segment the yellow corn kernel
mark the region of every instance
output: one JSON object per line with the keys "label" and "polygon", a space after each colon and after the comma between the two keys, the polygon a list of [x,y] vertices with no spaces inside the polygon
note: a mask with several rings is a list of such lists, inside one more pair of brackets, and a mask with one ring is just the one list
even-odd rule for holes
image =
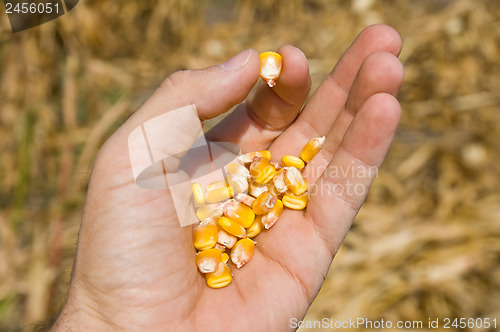
{"label": "yellow corn kernel", "polygon": [[215,203],[220,202],[226,200],[230,198],[234,195],[234,191],[232,187],[231,186],[223,185],[225,186],[210,187],[210,190],[208,186],[207,185],[206,202],[209,203]]}
{"label": "yellow corn kernel", "polygon": [[237,237],[242,238],[246,236],[246,230],[239,224],[235,221],[223,216],[218,219],[218,225],[224,230],[230,234]]}
{"label": "yellow corn kernel", "polygon": [[298,157],[291,155],[286,155],[282,157],[281,162],[282,166],[285,167],[295,167],[299,170],[302,170],[305,166],[305,164],[303,160]]}
{"label": "yellow corn kernel", "polygon": [[255,245],[254,241],[248,238],[246,238],[238,241],[234,246],[231,251],[231,261],[239,268],[246,264],[250,260],[252,256],[254,251]]}
{"label": "yellow corn kernel", "polygon": [[264,214],[261,218],[261,222],[264,228],[268,229],[274,225],[279,218],[283,210],[283,205],[282,201],[278,199],[275,204],[273,208],[270,212],[265,215]]}
{"label": "yellow corn kernel", "polygon": [[262,184],[258,184],[254,181],[251,181],[249,184],[249,194],[256,198],[261,194],[266,191],[268,191],[268,187],[266,185]]}
{"label": "yellow corn kernel", "polygon": [[254,202],[255,202],[255,198],[247,194],[243,193],[239,193],[235,196],[235,200],[240,202],[250,207],[252,207]]}
{"label": "yellow corn kernel", "polygon": [[227,183],[223,180],[218,180],[220,181],[215,181],[207,185],[207,186],[206,190],[209,191],[213,190],[227,186]]}
{"label": "yellow corn kernel", "polygon": [[264,150],[260,151],[250,152],[239,156],[238,158],[241,163],[245,165],[251,163],[254,159],[256,157],[261,157],[266,159],[269,160],[271,159],[271,154],[269,150]]}
{"label": "yellow corn kernel", "polygon": [[269,193],[269,191],[267,191],[262,193],[262,194],[258,196],[253,206],[253,212],[257,215],[262,215],[267,213],[271,211],[273,208],[277,200],[277,198]]}
{"label": "yellow corn kernel", "polygon": [[252,238],[258,235],[263,229],[263,227],[261,221],[261,216],[256,216],[255,220],[254,221],[251,226],[246,229],[247,237]]}
{"label": "yellow corn kernel", "polygon": [[227,183],[230,185],[234,192],[234,193],[238,193],[245,192],[248,190],[248,182],[246,178],[240,175],[236,174],[228,174],[226,178]]}
{"label": "yellow corn kernel", "polygon": [[230,234],[221,228],[218,228],[217,237],[217,242],[222,245],[229,249],[231,249],[237,241],[236,237]]}
{"label": "yellow corn kernel", "polygon": [[222,252],[218,249],[213,248],[198,252],[196,256],[196,263],[200,272],[205,273],[215,272],[217,269],[221,260]]}
{"label": "yellow corn kernel", "polygon": [[287,186],[294,194],[299,195],[303,194],[308,188],[308,184],[306,179],[298,169],[294,167],[284,167],[284,174],[285,182]]}
{"label": "yellow corn kernel", "polygon": [[301,195],[296,195],[292,192],[291,191],[287,191],[284,195],[282,199],[282,202],[285,207],[296,210],[300,210],[304,209],[307,205],[309,199],[309,195],[306,191]]}
{"label": "yellow corn kernel", "polygon": [[193,203],[195,208],[201,207],[201,206],[205,205],[205,197],[204,192],[202,186],[198,183],[192,183],[192,189]]}
{"label": "yellow corn kernel", "polygon": [[229,255],[227,253],[223,252],[221,256],[221,262],[225,264],[229,261]]}
{"label": "yellow corn kernel", "polygon": [[207,204],[197,209],[196,214],[197,218],[201,221],[213,217],[217,218],[222,217],[224,204],[220,203],[216,203],[218,204]]}
{"label": "yellow corn kernel", "polygon": [[193,243],[197,250],[203,250],[212,248],[216,245],[217,241],[217,235],[218,231],[216,221],[218,220],[214,218],[210,218],[205,220],[198,224],[193,233]]}
{"label": "yellow corn kernel", "polygon": [[307,163],[311,161],[313,157],[317,154],[323,145],[325,140],[325,136],[314,138],[313,138],[306,143],[301,152],[300,157],[303,161]]}
{"label": "yellow corn kernel", "polygon": [[260,157],[256,157],[249,167],[251,178],[258,184],[265,184],[272,180],[272,179],[276,173],[276,170],[272,164],[267,159]]}
{"label": "yellow corn kernel", "polygon": [[244,166],[238,163],[229,163],[226,168],[226,172],[229,174],[236,174],[242,176],[247,179],[251,179],[250,178],[249,170]]}
{"label": "yellow corn kernel", "polygon": [[238,223],[245,228],[249,227],[253,222],[255,218],[255,214],[251,208],[241,203],[234,200],[231,200],[225,204],[224,211],[224,215],[229,218]]}
{"label": "yellow corn kernel", "polygon": [[218,267],[217,271],[216,271],[212,273],[207,273],[205,276],[207,285],[212,288],[221,288],[226,286],[230,284],[232,280],[232,275],[229,266],[225,263],[221,262]]}
{"label": "yellow corn kernel", "polygon": [[280,54],[273,52],[265,52],[260,54],[260,77],[267,83],[270,88],[276,85],[276,81],[279,77],[281,72],[282,64],[282,58]]}
{"label": "yellow corn kernel", "polygon": [[280,169],[275,175],[272,180],[272,181],[277,192],[282,193],[284,193],[287,189],[287,187],[285,181],[284,169]]}

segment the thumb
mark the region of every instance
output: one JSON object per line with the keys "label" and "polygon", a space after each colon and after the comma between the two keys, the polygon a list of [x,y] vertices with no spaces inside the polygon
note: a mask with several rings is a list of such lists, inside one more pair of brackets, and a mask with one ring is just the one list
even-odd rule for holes
{"label": "thumb", "polygon": [[[252,49],[248,49],[238,54],[221,64],[202,69],[178,71],[166,78],[152,96],[108,139],[99,152],[93,171],[97,173],[104,172],[105,177],[114,175],[117,168],[121,170],[130,167],[130,160],[127,152],[129,135],[149,120],[169,112],[193,104],[200,121],[218,116],[245,99],[259,77],[260,62],[258,52]],[[197,128],[193,127],[193,131],[197,135]],[[160,142],[155,142],[157,147]]]}
{"label": "thumb", "polygon": [[136,113],[123,126],[123,130],[132,129],[144,122],[162,113],[188,105],[195,105],[201,121],[217,116],[227,111],[233,106],[244,100],[258,79],[260,64],[258,52],[251,49],[247,49],[221,64],[202,69],[178,71],[167,77],[156,91]]}

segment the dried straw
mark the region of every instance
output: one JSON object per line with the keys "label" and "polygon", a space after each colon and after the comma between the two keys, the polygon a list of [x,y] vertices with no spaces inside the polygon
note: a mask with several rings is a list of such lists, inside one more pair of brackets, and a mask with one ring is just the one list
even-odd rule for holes
{"label": "dried straw", "polygon": [[323,287],[305,319],[331,318],[336,320],[363,317],[373,320],[422,320],[450,317],[500,317],[500,195],[498,190],[500,126],[500,3],[494,0],[354,1],[302,0],[286,1],[252,0],[199,2],[175,0],[151,2],[91,0],[81,2],[68,14],[48,24],[14,35],[9,32],[6,14],[0,20],[0,98],[2,105],[0,116],[0,320],[0,331],[17,331],[35,321],[46,321],[55,316],[65,296],[90,165],[100,145],[141,103],[167,75],[175,70],[213,65],[248,47],[271,51],[284,43],[296,44],[309,57],[314,86],[318,85],[359,31],[369,23],[386,23],[392,25],[401,33],[405,44],[401,59],[406,69],[406,79],[399,97],[403,108],[403,117],[395,141],[366,202],[338,254]]}

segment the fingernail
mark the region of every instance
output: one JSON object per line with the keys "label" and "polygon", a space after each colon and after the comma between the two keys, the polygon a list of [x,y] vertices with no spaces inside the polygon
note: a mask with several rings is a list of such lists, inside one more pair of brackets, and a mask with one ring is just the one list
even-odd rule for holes
{"label": "fingernail", "polygon": [[245,66],[249,59],[252,51],[251,49],[246,49],[248,50],[243,51],[240,53],[221,64],[221,67],[225,70],[230,70],[228,71],[240,69]]}

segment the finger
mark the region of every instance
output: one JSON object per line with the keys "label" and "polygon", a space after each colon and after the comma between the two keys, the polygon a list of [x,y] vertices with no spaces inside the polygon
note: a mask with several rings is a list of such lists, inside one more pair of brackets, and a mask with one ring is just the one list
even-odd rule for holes
{"label": "finger", "polygon": [[279,79],[279,83],[275,87],[271,88],[264,82],[261,83],[255,95],[248,100],[247,105],[249,111],[273,129],[279,130],[287,126],[295,119],[302,107],[309,93],[311,82],[307,58],[298,48],[290,45],[284,45],[277,51],[283,56],[283,69]]}
{"label": "finger", "polygon": [[345,104],[355,78],[364,60],[372,53],[383,51],[398,55],[401,50],[401,38],[395,30],[385,25],[374,25],[363,30],[341,58],[333,70],[322,83],[307,103],[297,120],[273,143],[272,150],[282,154],[290,154],[297,155],[302,147],[311,137],[326,136]]}
{"label": "finger", "polygon": [[363,104],[343,140],[336,153],[323,174],[311,189],[311,198],[305,214],[315,225],[318,232],[333,253],[337,250],[350,227],[355,216],[364,200],[390,145],[397,127],[401,112],[399,103],[392,95],[381,93],[372,96]]}
{"label": "finger", "polygon": [[[229,110],[233,106],[244,100],[258,79],[260,64],[258,53],[250,49],[242,52],[220,65],[198,70],[189,70],[176,72],[169,76],[139,110],[132,115],[112,136],[103,147],[95,166],[104,165],[103,170],[110,169],[109,165],[118,165],[124,167],[130,167],[130,161],[127,153],[117,154],[116,151],[127,151],[128,138],[131,132],[149,120],[173,110],[189,105],[195,105],[200,120],[211,118]],[[182,140],[182,137],[176,137],[177,140]]]}
{"label": "finger", "polygon": [[361,106],[372,96],[379,93],[386,93],[396,96],[401,86],[404,75],[404,70],[398,58],[393,54],[386,52],[376,52],[368,56],[361,67],[351,89],[348,99],[345,106],[337,117],[326,137],[325,143],[319,153],[313,158],[304,171],[304,174],[310,183],[314,183],[321,174],[330,161],[340,145],[343,138],[348,128]]}
{"label": "finger", "polygon": [[228,110],[245,99],[258,78],[260,63],[258,54],[255,50],[249,49],[238,54],[220,65],[198,70],[188,70],[175,72],[166,79],[152,96],[130,120],[131,124],[127,123],[127,126],[133,126],[164,112],[191,104],[195,104],[201,120],[212,118]]}
{"label": "finger", "polygon": [[309,93],[311,82],[307,60],[304,54],[296,47],[289,45],[284,45],[277,51],[283,58],[283,65],[282,72],[276,86],[270,88],[265,82],[261,82],[255,93],[243,104],[208,133],[207,136],[210,140],[232,142],[237,144],[245,151],[252,151],[266,149],[273,140],[287,127],[293,122],[300,111]]}

